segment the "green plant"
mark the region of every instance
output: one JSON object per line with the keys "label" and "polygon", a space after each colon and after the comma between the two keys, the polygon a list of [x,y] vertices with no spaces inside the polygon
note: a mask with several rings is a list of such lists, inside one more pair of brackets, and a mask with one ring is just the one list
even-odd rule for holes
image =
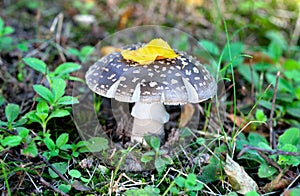
{"label": "green plant", "polygon": [[126,196],[159,196],[160,191],[159,189],[149,185],[145,186],[145,187],[141,189],[136,189],[128,190],[123,194]]}
{"label": "green plant", "polygon": [[13,44],[12,45],[13,41],[13,38],[12,38],[8,36],[14,32],[14,29],[10,26],[5,26],[4,23],[3,19],[0,16],[0,52],[5,51],[9,51]]}
{"label": "green plant", "polygon": [[156,169],[159,173],[162,173],[166,168],[166,166],[172,164],[173,162],[172,158],[167,154],[167,151],[163,150],[160,149],[160,139],[154,136],[145,136],[144,138],[146,142],[152,149],[152,150],[145,153],[143,155],[141,159],[142,162],[146,163],[150,162],[154,160],[154,165]]}
{"label": "green plant", "polygon": [[266,178],[273,179],[279,173],[279,169],[270,164],[264,157],[262,157],[260,153],[268,153],[269,159],[273,161],[285,172],[288,168],[298,166],[300,163],[300,155],[299,157],[300,149],[300,130],[297,128],[289,128],[279,137],[277,147],[273,150],[269,145],[268,141],[264,137],[257,133],[250,133],[247,138],[242,134],[239,135],[239,139],[237,141],[237,149],[240,151],[246,147],[244,146],[250,146],[250,149],[243,154],[239,159],[251,160],[259,164],[258,175],[261,178]]}
{"label": "green plant", "polygon": [[50,85],[50,88],[48,88],[43,85],[39,84],[33,85],[34,90],[40,97],[36,100],[39,102],[36,109],[30,112],[26,115],[32,122],[36,122],[41,125],[43,130],[43,134],[45,134],[47,129],[47,124],[50,119],[54,118],[67,116],[70,114],[69,110],[66,106],[78,103],[78,99],[74,97],[64,95],[67,84],[65,80],[81,80],[77,78],[70,76],[70,73],[79,69],[80,69],[80,65],[73,63],[64,63],[58,66],[53,72],[49,72],[44,62],[38,59],[34,58],[23,58],[24,62],[37,71],[43,74],[47,79]]}
{"label": "green plant", "polygon": [[[23,146],[22,150],[21,151],[22,154],[27,155],[36,156],[38,152],[37,147],[35,142],[35,138],[33,138],[29,135],[30,131],[26,128],[22,126],[28,121],[25,117],[23,117],[16,121],[20,113],[20,109],[18,105],[14,104],[8,104],[5,108],[5,114],[7,121],[7,122],[0,121],[0,126],[6,127],[8,131],[12,131],[10,133],[5,136],[5,134],[1,134],[0,137],[1,141],[0,150],[1,151],[5,150],[7,148],[14,147],[18,146],[22,144]],[[1,127],[0,131],[4,130]]]}
{"label": "green plant", "polygon": [[[197,191],[199,191],[203,188],[203,184],[197,182],[197,177],[195,174],[191,173],[189,174],[188,174],[186,178],[179,176],[177,176],[174,180],[177,187],[172,187],[170,190],[171,193],[176,194],[186,194],[192,196],[193,196],[197,195]],[[184,193],[180,193],[180,189],[182,189]]]}
{"label": "green plant", "polygon": [[90,55],[93,51],[95,49],[91,46],[84,46],[79,50],[75,48],[71,48],[71,47],[67,49],[68,53],[69,53],[74,56],[78,58],[82,63],[85,62],[86,57]]}

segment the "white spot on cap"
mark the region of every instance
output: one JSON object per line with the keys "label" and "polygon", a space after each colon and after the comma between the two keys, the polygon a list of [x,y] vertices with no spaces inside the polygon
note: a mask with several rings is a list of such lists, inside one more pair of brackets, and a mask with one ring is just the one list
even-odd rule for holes
{"label": "white spot on cap", "polygon": [[187,70],[185,71],[186,75],[191,75],[191,70]]}
{"label": "white spot on cap", "polygon": [[157,82],[152,81],[152,82],[149,83],[150,87],[155,87],[157,84],[158,86]]}
{"label": "white spot on cap", "polygon": [[195,67],[193,67],[193,72],[195,73],[199,73],[199,70]]}
{"label": "white spot on cap", "polygon": [[138,74],[140,73],[140,70],[137,69],[133,71],[133,73]]}
{"label": "white spot on cap", "polygon": [[134,83],[140,79],[136,77],[134,77],[132,81]]}
{"label": "white spot on cap", "polygon": [[179,82],[178,81],[174,79],[172,79],[171,82],[171,84],[175,84]]}
{"label": "white spot on cap", "polygon": [[200,77],[195,77],[194,79],[196,80],[200,80]]}
{"label": "white spot on cap", "polygon": [[116,76],[116,74],[114,74],[110,75],[112,76],[110,76],[106,78],[110,80]]}

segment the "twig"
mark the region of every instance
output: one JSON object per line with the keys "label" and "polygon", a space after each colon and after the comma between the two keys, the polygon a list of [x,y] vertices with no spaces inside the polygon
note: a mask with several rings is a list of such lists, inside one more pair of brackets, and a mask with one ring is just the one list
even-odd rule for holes
{"label": "twig", "polygon": [[298,175],[289,185],[284,192],[290,189],[291,186],[299,179],[300,175],[299,173]]}
{"label": "twig", "polygon": [[37,186],[31,177],[27,172],[26,170],[25,172],[26,174],[29,178],[31,182],[34,186],[38,193],[42,193],[42,192]]}
{"label": "twig", "polygon": [[60,47],[59,48],[60,43],[62,28],[63,20],[64,16],[63,13],[59,13],[58,17],[57,15],[58,19],[57,28],[56,36],[55,41],[56,39],[56,47],[63,62],[66,62],[66,59]]}
{"label": "twig", "polygon": [[40,177],[40,181],[41,183],[49,188],[50,188],[59,194],[63,196],[67,196],[69,195],[65,193],[60,190],[46,181],[45,182],[44,178]]}
{"label": "twig", "polygon": [[291,152],[279,150],[270,150],[257,147],[253,146],[244,145],[244,147],[240,152],[238,155],[238,157],[242,156],[247,150],[254,150],[267,153],[271,155],[275,155],[273,154],[279,155],[283,155],[296,156],[300,156],[300,152]]}
{"label": "twig", "polygon": [[260,151],[257,151],[259,155],[267,161],[267,163],[268,163],[274,167],[278,169],[279,172],[282,172],[282,170],[279,165],[270,158]]}
{"label": "twig", "polygon": [[278,83],[279,78],[280,74],[280,71],[278,71],[276,75],[276,81],[274,89],[274,93],[272,102],[272,106],[270,114],[269,125],[270,134],[269,139],[270,137],[270,146],[273,150],[274,149],[276,148],[275,135],[273,131],[273,118],[275,107],[275,103],[277,95]]}
{"label": "twig", "polygon": [[70,184],[69,180],[62,175],[53,165],[49,163],[49,162],[45,157],[40,154],[38,154],[38,156],[41,160],[42,158],[42,161],[54,171],[58,176],[68,184]]}

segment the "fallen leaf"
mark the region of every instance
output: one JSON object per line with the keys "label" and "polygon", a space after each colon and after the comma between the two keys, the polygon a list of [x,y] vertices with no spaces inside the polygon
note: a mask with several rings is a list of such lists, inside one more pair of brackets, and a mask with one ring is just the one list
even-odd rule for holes
{"label": "fallen leaf", "polygon": [[[238,116],[237,115],[234,119],[234,114],[228,114],[225,116],[233,122],[235,121],[236,126],[239,127],[245,126],[248,122],[245,118]],[[252,124],[249,124],[248,126],[244,128],[244,132],[250,132],[256,129],[255,128]]]}
{"label": "fallen leaf", "polygon": [[174,58],[178,56],[180,56],[174,52],[167,42],[161,39],[154,39],[149,42],[149,43],[142,47],[137,49],[138,50],[123,50],[121,53],[124,59],[129,60],[133,60],[131,61],[137,62],[142,65],[151,63],[157,60],[169,58]]}
{"label": "fallen leaf", "polygon": [[135,7],[134,6],[130,6],[125,9],[125,10],[120,16],[118,24],[118,29],[120,30],[125,28],[126,24],[127,24],[129,19],[132,15],[135,10]]}
{"label": "fallen leaf", "polygon": [[121,50],[122,49],[111,46],[105,46],[101,48],[101,54],[104,56],[114,52],[121,52]]}
{"label": "fallen leaf", "polygon": [[79,191],[87,191],[91,190],[91,188],[84,185],[80,182],[77,180],[75,180],[72,185],[72,187]]}
{"label": "fallen leaf", "polygon": [[187,124],[191,119],[194,113],[195,109],[193,105],[191,104],[187,104],[183,106],[183,112],[181,112],[180,119],[179,128],[185,127]]}
{"label": "fallen leaf", "polygon": [[283,179],[283,174],[281,173],[279,173],[272,181],[266,184],[263,188],[264,191],[269,192],[275,191],[277,190],[286,188],[290,183],[290,181],[284,178]]}
{"label": "fallen leaf", "polygon": [[231,159],[229,155],[227,154],[226,158],[226,162],[224,170],[228,177],[229,181],[229,182],[232,186],[233,190],[241,194],[245,194],[253,190],[258,190],[258,187],[256,183],[245,171],[243,167],[242,167],[232,159]]}

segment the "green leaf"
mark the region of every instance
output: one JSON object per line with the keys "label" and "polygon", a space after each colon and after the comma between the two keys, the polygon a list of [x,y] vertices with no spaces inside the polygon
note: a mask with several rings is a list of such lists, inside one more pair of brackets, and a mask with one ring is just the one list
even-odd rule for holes
{"label": "green leaf", "polygon": [[68,142],[69,138],[69,134],[68,133],[64,133],[62,134],[57,138],[56,142],[56,146],[59,148],[60,148]]}
{"label": "green leaf", "polygon": [[258,176],[261,178],[268,178],[274,175],[277,171],[274,167],[271,166],[266,164],[266,163],[262,164],[261,164],[258,171]]}
{"label": "green leaf", "polygon": [[65,193],[67,193],[71,190],[72,186],[67,184],[60,184],[58,187],[58,189]]}
{"label": "green leaf", "polygon": [[64,63],[60,65],[56,68],[54,72],[56,76],[60,76],[71,73],[72,72],[79,70],[81,67],[80,65],[76,63],[67,62],[65,63]]}
{"label": "green leaf", "polygon": [[160,157],[157,157],[155,160],[154,164],[156,169],[159,173],[161,173],[165,170],[166,166],[166,164],[164,160]]}
{"label": "green leaf", "polygon": [[176,177],[175,180],[174,180],[177,185],[178,186],[182,188],[185,186],[185,178],[184,178],[180,176],[178,177]]}
{"label": "green leaf", "polygon": [[37,105],[37,112],[40,113],[44,113],[48,114],[49,110],[49,108],[48,104],[44,101],[40,101]]}
{"label": "green leaf", "polygon": [[2,34],[3,35],[8,35],[14,32],[14,28],[11,27],[11,26],[7,26],[3,29]]}
{"label": "green leaf", "polygon": [[29,156],[36,157],[38,154],[38,150],[36,145],[35,142],[32,141],[32,142],[28,144],[26,148],[22,150],[22,154],[27,155],[25,156],[31,155]]}
{"label": "green leaf", "polygon": [[260,142],[262,142],[268,144],[268,142],[265,137],[258,133],[252,132],[250,132],[248,136],[248,140],[250,144],[250,145],[255,146]]}
{"label": "green leaf", "polygon": [[43,123],[40,118],[36,115],[36,111],[32,111],[26,114],[26,116],[33,122],[37,122],[41,124]]}
{"label": "green leaf", "polygon": [[60,105],[68,105],[75,104],[79,103],[78,99],[74,97],[70,96],[65,96],[61,97],[59,100],[58,98],[57,104]]}
{"label": "green leaf", "polygon": [[67,116],[71,113],[69,111],[61,109],[59,109],[54,111],[53,111],[48,118],[49,121],[51,119],[54,118]]}
{"label": "green leaf", "polygon": [[46,64],[42,61],[36,58],[26,57],[28,58],[23,58],[23,61],[29,66],[39,72],[40,72],[45,75],[46,73]]}
{"label": "green leaf", "polygon": [[54,98],[51,91],[47,88],[42,85],[33,85],[33,88],[38,95],[39,95],[51,104],[53,103],[53,98]]}
{"label": "green leaf", "polygon": [[50,138],[49,137],[45,137],[47,138],[43,138],[45,139],[43,140],[45,144],[50,151],[54,151],[56,146],[55,145],[54,141]]}
{"label": "green leaf", "polygon": [[81,173],[77,170],[75,169],[73,169],[69,171],[68,174],[73,178],[80,178],[81,177]]}
{"label": "green leaf", "polygon": [[28,135],[30,131],[26,128],[24,127],[17,127],[16,129],[18,133],[18,135],[22,138],[26,138]]}
{"label": "green leaf", "polygon": [[[297,166],[300,164],[300,160],[297,157],[289,155],[279,155],[278,162],[278,164],[282,165],[286,165]],[[291,144],[285,144],[282,148],[283,151],[290,152],[297,152],[297,147]]]}
{"label": "green leaf", "polygon": [[284,50],[287,49],[288,45],[288,44],[285,38],[280,31],[272,30],[268,30],[270,31],[267,31],[265,36],[272,42],[277,44],[279,46]]}
{"label": "green leaf", "polygon": [[19,110],[20,110],[18,105],[14,104],[8,104],[5,109],[5,114],[8,122],[11,123],[14,121],[15,121],[19,114]]}
{"label": "green leaf", "polygon": [[196,185],[196,175],[192,173],[190,173],[190,175],[189,173],[185,182],[185,187],[187,188],[192,187]]}
{"label": "green leaf", "polygon": [[98,152],[104,150],[108,148],[108,143],[107,139],[106,139],[102,137],[92,137],[94,138],[90,138],[87,142],[86,140],[86,146],[80,148],[79,151],[80,152]]}
{"label": "green leaf", "polygon": [[[52,164],[54,168],[60,172],[60,173],[64,175],[67,171],[68,163],[66,162],[57,162],[59,163],[54,163]],[[49,167],[48,166],[48,171],[51,177],[53,178],[57,178],[59,176]]]}
{"label": "green leaf", "polygon": [[150,147],[156,151],[158,151],[160,147],[160,139],[154,136],[148,135],[144,137],[144,138],[146,142]]}
{"label": "green leaf", "polygon": [[53,78],[52,81],[52,90],[54,99],[54,103],[55,102],[61,97],[64,95],[66,86],[66,82],[63,79],[59,78]]}
{"label": "green leaf", "polygon": [[300,134],[300,130],[297,128],[290,128],[286,130],[279,138],[278,147],[279,149],[286,144],[291,144],[296,146],[299,141]]}
{"label": "green leaf", "polygon": [[241,42],[234,42],[230,44],[230,48],[231,56],[229,53],[229,48],[227,44],[224,49],[224,54],[222,60],[225,61],[230,62],[230,55],[233,62],[232,62],[235,66],[238,62],[240,64],[242,62],[242,58],[240,56],[244,50],[244,44]]}
{"label": "green leaf", "polygon": [[300,101],[296,101],[298,102],[293,102],[289,104],[286,106],[286,110],[287,114],[288,114],[295,117],[300,118]]}
{"label": "green leaf", "polygon": [[200,45],[210,53],[210,54],[215,55],[219,55],[220,52],[218,47],[212,42],[208,40],[201,40],[200,43]]}
{"label": "green leaf", "polygon": [[295,90],[295,95],[299,101],[300,99],[300,87],[296,87]]}
{"label": "green leaf", "polygon": [[271,56],[274,60],[278,61],[282,54],[282,49],[278,43],[272,42],[271,43],[268,48],[268,52],[269,56]]}
{"label": "green leaf", "polygon": [[258,74],[255,70],[251,70],[249,65],[241,64],[237,67],[239,73],[243,76],[248,83],[253,84],[254,84],[255,87],[258,88],[260,84],[260,79]]}
{"label": "green leaf", "polygon": [[289,194],[289,196],[299,196],[300,194],[300,188],[295,188],[291,189],[291,190]]}
{"label": "green leaf", "polygon": [[260,194],[259,194],[255,191],[251,191],[249,192],[244,196],[260,196]]}
{"label": "green leaf", "polygon": [[22,141],[22,137],[18,136],[9,136],[5,137],[5,138],[1,140],[1,145],[3,146],[14,147],[20,145],[21,141]]}
{"label": "green leaf", "polygon": [[151,153],[151,156],[148,152],[148,154],[146,153],[142,155],[144,156],[141,157],[141,161],[145,163],[149,162],[153,160],[155,153],[153,156]]}
{"label": "green leaf", "polygon": [[267,118],[263,111],[264,110],[258,109],[257,109],[255,114],[256,120],[264,122],[266,122]]}

